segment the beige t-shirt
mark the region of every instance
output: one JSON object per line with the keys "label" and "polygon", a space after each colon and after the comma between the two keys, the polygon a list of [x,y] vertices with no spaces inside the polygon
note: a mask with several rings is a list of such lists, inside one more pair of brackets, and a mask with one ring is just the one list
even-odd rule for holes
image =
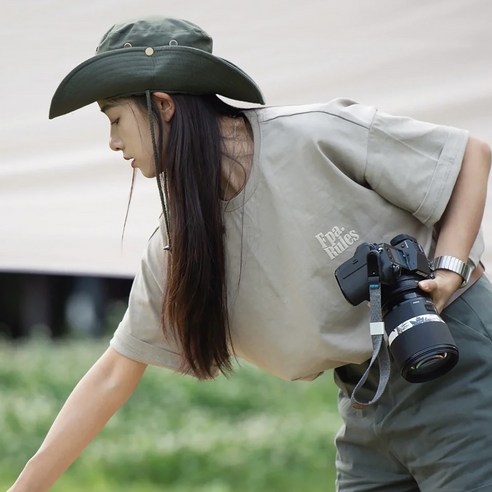
{"label": "beige t-shirt", "polygon": [[[225,205],[227,272],[229,312],[233,347],[236,355],[284,379],[311,379],[326,370],[348,363],[360,363],[370,357],[372,349],[369,331],[369,315],[366,303],[354,307],[345,300],[334,277],[335,268],[354,255],[356,247],[363,242],[388,242],[399,233],[414,235],[430,255],[433,248],[433,227],[445,209],[459,171],[468,137],[466,131],[389,115],[345,99],[338,99],[325,104],[292,107],[264,108],[244,111],[253,129],[255,150],[252,172],[243,192]],[[112,346],[125,356],[147,363],[177,370],[179,365],[179,347],[163,337],[160,325],[162,299],[165,277],[163,234],[160,228],[151,238],[132,289],[128,309],[111,342]],[[478,239],[470,258],[476,263],[484,249]]]}

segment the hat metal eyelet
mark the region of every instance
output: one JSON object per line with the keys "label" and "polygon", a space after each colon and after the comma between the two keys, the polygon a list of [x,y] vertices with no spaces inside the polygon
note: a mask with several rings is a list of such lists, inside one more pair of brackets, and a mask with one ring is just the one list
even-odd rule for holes
{"label": "hat metal eyelet", "polygon": [[174,39],[173,39],[169,41],[169,46],[178,46],[178,41]]}
{"label": "hat metal eyelet", "polygon": [[123,47],[125,48],[129,48],[133,47],[131,43],[130,42],[126,42]]}

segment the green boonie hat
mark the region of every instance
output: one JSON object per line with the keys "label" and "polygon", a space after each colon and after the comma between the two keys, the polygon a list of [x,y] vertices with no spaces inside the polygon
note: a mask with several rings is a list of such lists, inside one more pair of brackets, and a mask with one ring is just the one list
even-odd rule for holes
{"label": "green boonie hat", "polygon": [[115,25],[106,33],[96,50],[96,55],[77,66],[66,76],[57,89],[52,99],[49,116],[51,119],[78,109],[98,100],[140,94],[150,91],[158,91],[199,95],[216,94],[237,100],[263,104],[264,100],[260,90],[253,80],[237,66],[226,60],[212,54],[213,39],[198,26],[185,20],[155,16]]}

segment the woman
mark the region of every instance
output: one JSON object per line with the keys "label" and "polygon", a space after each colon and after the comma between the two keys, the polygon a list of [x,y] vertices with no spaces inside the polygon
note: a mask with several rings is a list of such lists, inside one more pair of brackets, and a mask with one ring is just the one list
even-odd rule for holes
{"label": "woman", "polygon": [[[103,38],[95,56],[78,66],[63,80],[53,98],[49,117],[56,117],[96,101],[111,123],[110,146],[149,178],[156,178],[163,208],[161,225],[152,237],[131,291],[128,309],[107,350],[73,390],[37,453],[27,464],[10,492],[47,490],[134,391],[148,363],[205,379],[230,370],[232,357],[241,357],[284,379],[311,379],[335,367],[344,426],[337,438],[338,491],[423,490],[492,490],[491,460],[487,459],[491,439],[482,432],[492,421],[491,359],[492,291],[479,259],[484,249],[479,235],[491,158],[489,147],[464,131],[388,115],[345,99],[302,107],[238,109],[223,103],[215,94],[262,105],[263,98],[255,83],[235,65],[212,54],[212,39],[197,26],[182,20],[154,17],[113,26]],[[419,295],[428,294],[449,326],[461,353],[457,366],[441,377],[419,384],[406,382],[392,359],[390,375],[382,365],[379,383],[377,365],[368,369],[366,384],[357,392],[362,404],[350,404],[350,395],[368,367],[372,351],[368,310],[364,302],[355,308],[346,302],[333,273],[352,256],[360,244],[388,242],[400,232],[415,237],[437,266],[433,279],[421,276]],[[460,425],[464,416],[472,416],[466,426]]]}

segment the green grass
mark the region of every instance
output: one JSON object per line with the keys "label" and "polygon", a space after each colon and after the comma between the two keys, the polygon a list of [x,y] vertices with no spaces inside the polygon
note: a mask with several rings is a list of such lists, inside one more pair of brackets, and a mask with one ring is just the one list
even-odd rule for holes
{"label": "green grass", "polygon": [[[211,382],[198,382],[191,378],[178,376],[162,369],[150,367],[132,398],[113,418],[103,431],[52,489],[56,492],[92,492],[121,491],[144,492],[163,490],[170,492],[252,492],[275,491],[330,492],[334,490],[334,454],[333,439],[340,422],[336,408],[336,390],[330,373],[311,383],[282,381],[244,364],[228,378],[221,377]],[[107,343],[79,341],[53,345],[42,340],[23,345],[0,344],[0,490],[6,490],[31,454],[36,450],[64,400],[76,382],[104,350]]]}

